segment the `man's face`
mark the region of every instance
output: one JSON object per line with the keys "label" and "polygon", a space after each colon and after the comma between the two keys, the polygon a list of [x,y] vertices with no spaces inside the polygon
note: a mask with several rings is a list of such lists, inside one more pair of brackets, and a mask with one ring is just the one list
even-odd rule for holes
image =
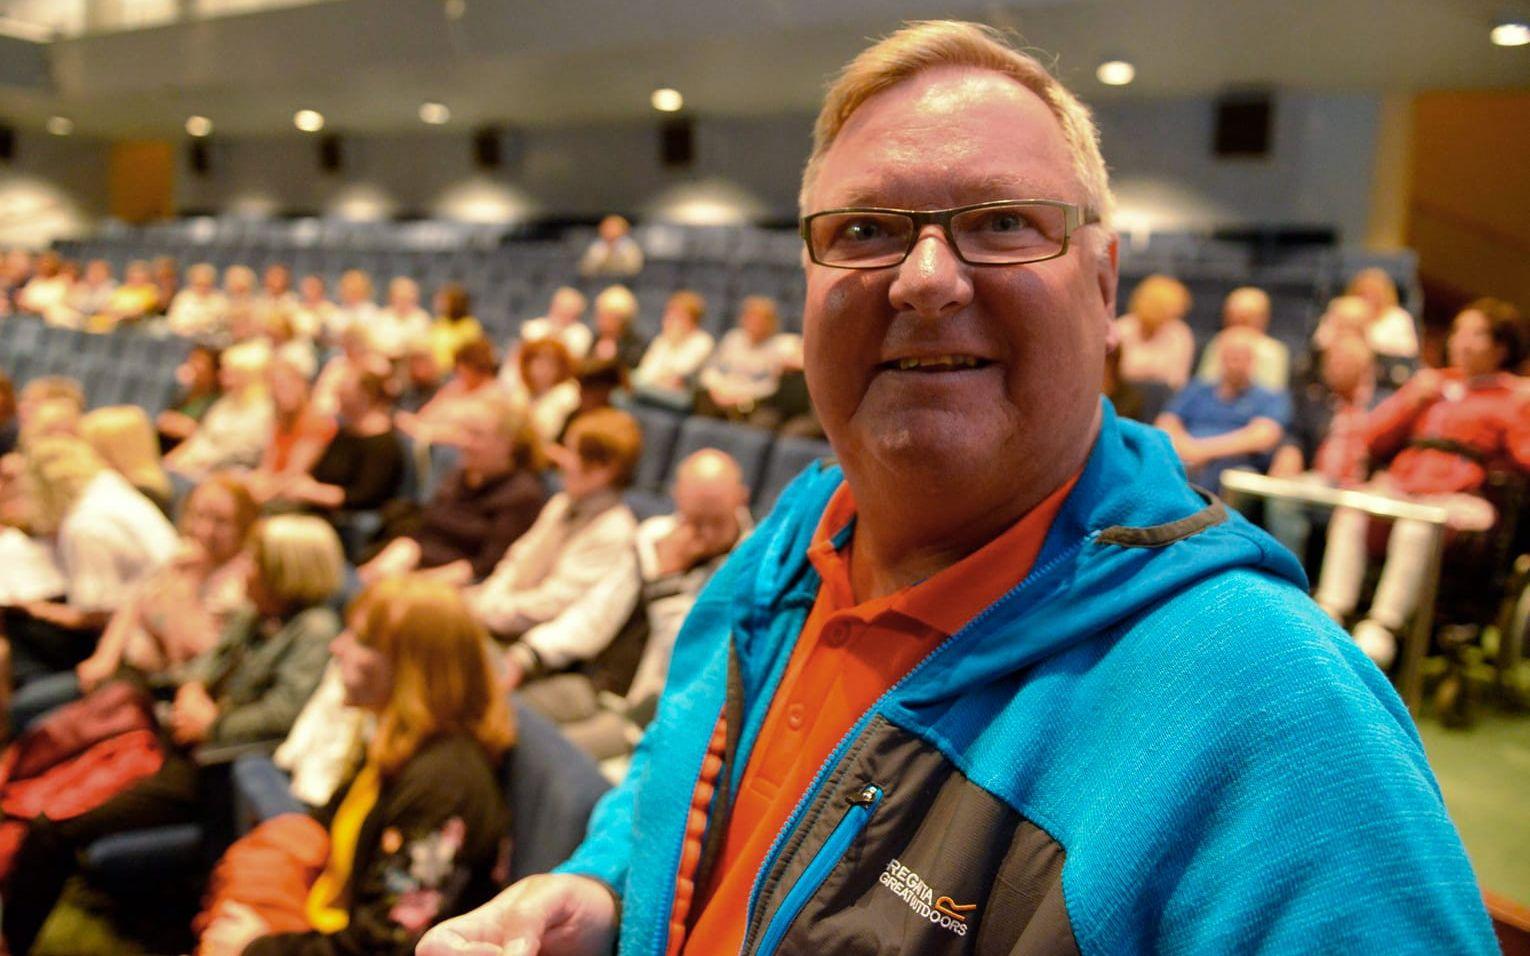
{"label": "man's face", "polygon": [[483,474],[494,474],[505,470],[510,464],[513,450],[510,440],[506,438],[493,409],[486,405],[475,405],[463,411],[458,420],[458,434],[462,465],[469,470]]}
{"label": "man's face", "polygon": [[[850,467],[872,463],[910,475],[943,475],[985,463],[985,483],[1014,487],[1087,442],[1098,408],[1108,322],[1114,311],[1115,273],[1113,257],[1097,255],[1110,238],[1096,227],[1078,231],[1065,257],[1019,266],[969,266],[957,259],[938,227],[928,226],[901,266],[870,270],[847,270],[808,264],[804,324],[805,369],[812,396],[836,452]],[[1001,199],[1047,198],[1084,203],[1061,128],[1040,98],[1003,75],[971,68],[931,69],[871,98],[855,112],[823,159],[807,212],[849,206],[938,209]],[[949,356],[976,360],[976,367],[945,366],[937,360]],[[909,359],[935,362],[931,368],[899,369]]]}
{"label": "man's face", "polygon": [[738,510],[743,504],[744,494],[742,488],[734,481],[721,478],[682,478],[676,484],[674,494],[678,519],[692,529],[699,554],[707,558],[730,550],[739,536]]}
{"label": "man's face", "polygon": [[1247,387],[1251,381],[1253,368],[1253,346],[1248,333],[1226,339],[1221,350],[1221,358],[1223,369],[1223,384],[1236,391],[1240,391]]}
{"label": "man's face", "polygon": [[1493,338],[1490,321],[1481,311],[1467,310],[1460,313],[1454,321],[1447,342],[1447,355],[1451,366],[1461,369],[1469,375],[1486,375],[1498,370],[1502,360],[1501,350]]}

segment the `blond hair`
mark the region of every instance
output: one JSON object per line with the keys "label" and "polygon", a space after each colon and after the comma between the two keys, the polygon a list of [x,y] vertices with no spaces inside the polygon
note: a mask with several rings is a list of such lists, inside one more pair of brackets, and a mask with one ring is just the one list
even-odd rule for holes
{"label": "blond hair", "polygon": [[26,475],[32,503],[30,526],[34,534],[55,534],[65,518],[74,507],[89,483],[108,466],[86,441],[74,435],[53,434],[40,436],[26,444],[24,452]]}
{"label": "blond hair", "polygon": [[1151,326],[1156,327],[1166,321],[1181,317],[1188,312],[1192,304],[1192,298],[1187,287],[1172,277],[1161,274],[1152,274],[1141,280],[1132,293],[1128,302],[1128,311]]}
{"label": "blond hair", "polygon": [[599,293],[595,300],[595,308],[597,312],[613,312],[623,316],[629,322],[635,317],[638,310],[638,304],[635,296],[625,285],[611,285]]}
{"label": "blond hair", "polygon": [[1005,32],[979,23],[945,20],[913,21],[860,53],[842,71],[829,88],[814,127],[813,147],[804,171],[798,204],[804,215],[824,157],[852,114],[874,95],[931,68],[950,66],[991,70],[1007,76],[1038,96],[1058,121],[1073,161],[1074,173],[1084,191],[1088,206],[1108,229],[1113,207],[1106,166],[1099,145],[1099,135],[1089,109],[1034,57],[1017,49]]}
{"label": "blond hair", "polygon": [[110,466],[125,477],[133,486],[163,501],[168,501],[171,494],[170,481],[162,465],[157,434],[144,410],[131,404],[99,408],[85,415],[80,422],[80,434]]}
{"label": "blond hair", "polygon": [[289,607],[302,608],[319,605],[330,599],[340,588],[343,582],[344,558],[341,544],[333,528],[323,519],[309,515],[280,515],[260,520],[251,535],[252,553],[256,568],[267,590],[277,599]]}
{"label": "blond hair", "polygon": [[380,581],[367,588],[355,601],[348,616],[358,642],[379,652],[390,664],[393,685],[368,750],[384,775],[396,773],[430,739],[452,733],[467,734],[477,741],[491,761],[500,758],[514,742],[513,719],[505,696],[497,689],[486,649],[489,635],[471,613],[456,588],[414,574]]}

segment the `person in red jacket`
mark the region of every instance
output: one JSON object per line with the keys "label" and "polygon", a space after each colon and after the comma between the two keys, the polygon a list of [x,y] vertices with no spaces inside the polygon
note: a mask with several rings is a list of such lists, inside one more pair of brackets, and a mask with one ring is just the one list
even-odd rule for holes
{"label": "person in red jacket", "polygon": [[[1391,465],[1374,477],[1367,490],[1445,507],[1452,532],[1479,532],[1491,529],[1498,516],[1480,492],[1491,470],[1530,471],[1530,386],[1511,372],[1523,358],[1525,344],[1517,312],[1509,303],[1483,298],[1456,315],[1447,345],[1449,367],[1423,370],[1369,415],[1365,428],[1371,460],[1391,460]],[[1357,642],[1379,666],[1388,667],[1396,653],[1395,634],[1415,607],[1417,594],[1427,573],[1430,527],[1420,522],[1399,519],[1390,532],[1382,575],[1369,611],[1352,631]],[[1355,612],[1366,562],[1367,515],[1354,509],[1338,508],[1330,521],[1326,551],[1315,599],[1332,617],[1341,621]]]}

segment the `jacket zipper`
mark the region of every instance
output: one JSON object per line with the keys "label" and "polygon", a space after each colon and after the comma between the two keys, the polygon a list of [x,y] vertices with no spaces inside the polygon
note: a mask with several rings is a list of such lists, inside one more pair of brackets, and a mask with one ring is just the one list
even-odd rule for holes
{"label": "jacket zipper", "polygon": [[792,924],[812,895],[817,892],[830,872],[864,830],[883,797],[883,790],[875,784],[869,784],[848,797],[849,806],[844,815],[789,892],[766,928],[756,956],[772,956]]}
{"label": "jacket zipper", "polygon": [[1045,580],[1051,572],[1083,548],[1088,538],[1072,545],[1041,567],[1035,569],[1010,592],[986,607],[962,628],[939,645],[875,701],[845,734],[822,765],[768,849],[762,867],[757,871],[746,910],[746,932],[739,956],[747,952],[756,927],[755,922],[765,879],[774,867],[790,833],[800,822],[805,811],[812,803],[822,782],[842,758],[848,743],[859,735],[872,715],[878,712],[884,703],[947,650],[969,634],[991,615],[998,604],[1015,593],[1035,587],[1038,581]]}

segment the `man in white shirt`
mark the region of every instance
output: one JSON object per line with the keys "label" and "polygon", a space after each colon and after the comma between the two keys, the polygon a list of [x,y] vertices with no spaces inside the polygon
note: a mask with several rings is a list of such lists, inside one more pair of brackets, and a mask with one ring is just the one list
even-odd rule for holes
{"label": "man in white shirt", "polygon": [[400,276],[393,279],[389,285],[387,306],[376,313],[369,327],[373,349],[391,360],[397,360],[403,356],[410,340],[429,336],[431,318],[420,306],[420,292],[418,284],[411,279]]}
{"label": "man in white shirt", "polygon": [[1223,329],[1213,337],[1204,350],[1197,375],[1203,381],[1216,383],[1222,380],[1221,350],[1229,329],[1248,328],[1258,334],[1254,342],[1253,383],[1273,391],[1283,391],[1288,387],[1290,358],[1287,346],[1267,333],[1271,315],[1269,295],[1257,287],[1245,286],[1228,293],[1223,305]]}
{"label": "man in white shirt", "polygon": [[707,580],[752,526],[747,504],[749,494],[737,462],[721,450],[703,449],[686,458],[678,467],[673,491],[676,512],[647,519],[638,527],[631,552],[619,571],[611,573],[558,618],[534,629],[525,636],[544,647],[555,646],[580,665],[576,671],[524,684],[520,692],[526,703],[558,722],[572,741],[601,761],[629,752],[663,686],[674,642],[687,614]]}
{"label": "man in white shirt", "polygon": [[563,445],[548,450],[563,475],[563,491],[550,499],[533,525],[509,549],[487,579],[464,592],[475,616],[502,642],[508,644],[505,654],[508,686],[515,687],[526,677],[563,669],[573,661],[565,643],[545,640],[540,626],[559,617],[608,575],[619,571],[630,558],[636,520],[620,496],[629,484],[641,452],[642,430],[631,416],[616,409],[601,409],[574,420]]}
{"label": "man in white shirt", "polygon": [[576,361],[583,359],[588,352],[592,341],[592,332],[582,321],[587,305],[587,298],[575,288],[564,286],[555,291],[550,301],[546,315],[523,322],[520,329],[520,343],[527,343],[549,337],[557,338]]}
{"label": "man in white shirt", "polygon": [[713,337],[699,326],[705,311],[705,300],[697,293],[682,289],[669,297],[662,320],[662,331],[650,344],[632,377],[634,390],[641,396],[670,407],[689,410],[692,400],[692,392],[696,376],[711,354],[714,344]]}
{"label": "man in white shirt", "polygon": [[217,270],[210,263],[198,263],[187,270],[187,286],[175,294],[167,312],[168,327],[173,333],[190,338],[211,338],[221,335],[227,308],[227,299],[217,288]]}
{"label": "man in white shirt", "polygon": [[625,218],[617,215],[608,215],[600,222],[598,238],[588,247],[579,264],[579,273],[584,276],[630,277],[640,272],[644,264],[643,252],[637,243],[630,235],[630,225]]}

